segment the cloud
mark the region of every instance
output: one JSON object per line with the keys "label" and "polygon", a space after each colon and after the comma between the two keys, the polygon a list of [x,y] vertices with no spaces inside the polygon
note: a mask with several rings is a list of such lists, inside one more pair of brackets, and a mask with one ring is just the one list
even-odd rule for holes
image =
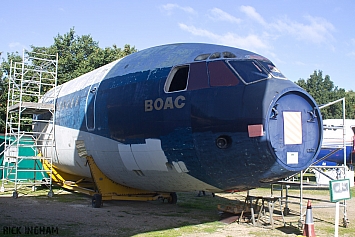
{"label": "cloud", "polygon": [[[270,55],[273,53],[273,57],[277,59],[277,55],[272,52],[273,44],[280,42],[280,38],[284,38],[289,42],[296,40],[315,44],[326,45],[331,51],[336,49],[331,43],[335,40],[333,35],[335,28],[330,22],[323,18],[308,15],[303,17],[296,21],[285,16],[275,16],[269,21],[259,14],[255,8],[251,6],[244,5],[239,7],[240,12],[245,14],[245,18],[239,18],[230,14],[219,8],[213,8],[208,11],[209,19],[226,22],[234,24],[238,24],[238,27],[230,28],[221,33],[216,33],[223,29],[222,26],[216,30],[209,30],[208,26],[197,27],[196,25],[187,21],[192,19],[186,19],[178,24],[180,29],[193,35],[214,43],[222,44],[247,49],[253,51],[265,52]],[[170,13],[176,10],[182,10],[191,13],[196,13],[191,7],[182,7],[176,4],[166,4],[161,7],[166,12]],[[355,39],[351,41],[355,43]]]}
{"label": "cloud", "polygon": [[273,28],[280,32],[285,32],[291,35],[296,37],[298,40],[309,41],[313,43],[326,43],[334,40],[332,33],[335,29],[333,25],[325,19],[318,17],[306,16],[304,17],[308,22],[308,24],[305,24],[289,20],[288,18],[281,19],[276,21],[276,23],[272,24]]}
{"label": "cloud", "polygon": [[250,18],[254,20],[262,25],[266,25],[266,23],[262,16],[257,12],[256,12],[255,8],[254,8],[250,6],[242,6],[241,5],[240,10],[243,12]]}
{"label": "cloud", "polygon": [[307,64],[301,61],[295,61],[295,63],[294,61],[295,65],[300,66],[306,66]]}
{"label": "cloud", "polygon": [[[331,32],[335,31],[335,27],[331,23],[325,19],[320,17],[315,17],[308,15],[303,17],[307,23],[302,23],[295,21],[291,20],[287,17],[283,17],[278,19],[273,22],[267,23],[263,17],[256,11],[254,7],[250,6],[241,6],[239,10],[247,15],[247,17],[253,20],[263,26],[265,31],[272,32],[276,32],[282,35],[290,35],[294,37],[298,40],[307,41],[312,43],[321,44],[323,43],[330,44],[328,43],[334,40],[334,38]],[[333,49],[332,45],[330,49]]]}
{"label": "cloud", "polygon": [[218,36],[213,33],[203,29],[199,29],[193,26],[187,26],[186,24],[180,23],[179,22],[179,27],[183,30],[184,30],[194,35],[198,36],[202,36],[210,38],[217,38]]}
{"label": "cloud", "polygon": [[179,23],[179,27],[183,30],[188,32],[196,36],[199,36],[208,38],[214,42],[221,44],[226,45],[252,50],[259,49],[265,49],[269,47],[265,44],[265,40],[263,40],[258,36],[254,34],[250,34],[244,37],[229,32],[223,35],[219,35],[204,29],[196,28],[197,27],[191,25],[189,26],[185,24],[181,23]]}
{"label": "cloud", "polygon": [[24,45],[18,42],[12,42],[8,44],[9,48],[14,49],[18,48],[22,49],[26,49],[27,47]]}
{"label": "cloud", "polygon": [[197,13],[193,8],[189,7],[183,7],[177,4],[173,4],[169,3],[169,4],[162,5],[160,8],[165,11],[168,15],[171,15],[174,10],[176,9],[181,10],[187,13],[192,14],[197,14]]}
{"label": "cloud", "polygon": [[218,8],[213,8],[213,9],[209,11],[209,16],[211,19],[223,21],[227,21],[227,22],[239,24],[241,21],[241,19],[237,18]]}

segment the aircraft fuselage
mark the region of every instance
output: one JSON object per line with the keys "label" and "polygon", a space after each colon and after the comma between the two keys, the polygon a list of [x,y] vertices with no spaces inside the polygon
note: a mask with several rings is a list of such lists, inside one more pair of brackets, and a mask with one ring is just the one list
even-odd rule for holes
{"label": "aircraft fuselage", "polygon": [[83,159],[77,153],[75,146],[77,140],[84,141],[88,153],[94,158],[97,165],[110,179],[121,184],[146,190],[170,192],[200,190],[215,192],[227,190],[245,190],[258,187],[264,182],[274,181],[289,176],[306,168],[312,163],[319,152],[322,136],[322,124],[320,112],[313,98],[302,89],[284,77],[268,59],[254,53],[230,47],[204,44],[174,44],[155,47],[135,53],[59,86],[57,92],[55,119],[55,136],[56,144],[54,164],[60,170],[85,177],[90,177],[90,172]]}

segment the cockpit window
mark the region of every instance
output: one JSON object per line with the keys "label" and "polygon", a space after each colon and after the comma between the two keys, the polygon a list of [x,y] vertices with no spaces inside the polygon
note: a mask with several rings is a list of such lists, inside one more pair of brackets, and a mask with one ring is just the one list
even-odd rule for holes
{"label": "cockpit window", "polygon": [[207,59],[211,54],[209,53],[207,54],[202,54],[198,56],[193,60],[195,61],[202,61]]}
{"label": "cockpit window", "polygon": [[208,74],[206,66],[206,62],[202,61],[204,62],[199,62],[191,63],[190,66],[188,83],[188,87],[187,90],[194,90],[206,88],[209,88],[209,85]]}
{"label": "cockpit window", "polygon": [[221,57],[221,54],[218,52],[216,52],[212,54],[211,55],[209,58],[210,59],[216,59]]}
{"label": "cockpit window", "polygon": [[228,61],[228,63],[243,80],[247,83],[249,83],[268,78],[268,74],[253,60],[234,60],[232,61]]}
{"label": "cockpit window", "polygon": [[213,61],[208,63],[208,67],[210,82],[210,86],[233,86],[239,84],[239,80],[235,74],[228,67],[225,63],[224,61]]}
{"label": "cockpit window", "polygon": [[223,54],[223,58],[236,58],[236,55],[230,52],[227,51],[222,53]]}
{"label": "cockpit window", "polygon": [[173,69],[170,73],[166,82],[165,87],[165,91],[170,92],[181,91],[186,89],[187,85],[188,78],[189,72],[189,65],[181,65],[183,66],[178,66],[174,68]]}
{"label": "cockpit window", "polygon": [[272,76],[277,78],[281,78],[285,79],[286,77],[274,66],[271,62],[259,61],[259,64],[260,62],[271,75],[272,73]]}

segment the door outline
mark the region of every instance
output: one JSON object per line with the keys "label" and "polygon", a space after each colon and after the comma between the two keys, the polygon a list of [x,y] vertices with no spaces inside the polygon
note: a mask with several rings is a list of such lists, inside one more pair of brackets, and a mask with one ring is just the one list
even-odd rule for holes
{"label": "door outline", "polygon": [[95,83],[91,85],[88,91],[86,99],[85,114],[86,120],[85,118],[86,123],[86,127],[88,131],[94,131],[96,126],[96,98],[100,82],[99,83]]}

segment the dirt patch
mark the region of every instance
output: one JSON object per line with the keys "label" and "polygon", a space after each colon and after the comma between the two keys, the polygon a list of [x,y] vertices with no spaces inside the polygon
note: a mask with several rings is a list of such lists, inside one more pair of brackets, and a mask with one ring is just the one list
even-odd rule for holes
{"label": "dirt patch", "polygon": [[[239,201],[244,201],[246,193],[230,194],[219,194],[214,197],[210,194],[202,197],[197,197],[197,193],[178,193],[178,204],[168,204],[161,201],[142,202],[130,201],[105,201],[103,208],[91,208],[91,197],[81,194],[68,192],[60,189],[54,189],[55,196],[48,198],[45,191],[39,195],[33,196],[33,192],[22,192],[17,199],[12,198],[10,192],[0,196],[0,211],[2,215],[0,222],[0,236],[114,236],[240,236],[292,236],[303,235],[298,228],[299,212],[299,204],[290,204],[291,214],[285,217],[286,225],[285,227],[276,205],[274,217],[276,229],[272,230],[270,225],[262,222],[255,228],[246,217],[243,223],[234,222],[230,224],[225,224],[219,221],[223,216],[217,211],[217,204],[232,205]],[[316,232],[317,236],[326,236],[333,235],[335,208],[316,208],[312,208]],[[353,236],[355,217],[354,200],[350,199],[347,203],[347,213],[350,223],[348,228],[339,227],[339,236]],[[309,190],[303,195],[318,198],[329,199],[329,191],[317,191]],[[251,195],[267,195],[271,193],[268,189],[251,190]],[[313,205],[318,206],[325,204],[314,200]],[[343,217],[343,209],[341,209],[340,217],[341,221]],[[296,195],[298,191],[291,191]]]}

